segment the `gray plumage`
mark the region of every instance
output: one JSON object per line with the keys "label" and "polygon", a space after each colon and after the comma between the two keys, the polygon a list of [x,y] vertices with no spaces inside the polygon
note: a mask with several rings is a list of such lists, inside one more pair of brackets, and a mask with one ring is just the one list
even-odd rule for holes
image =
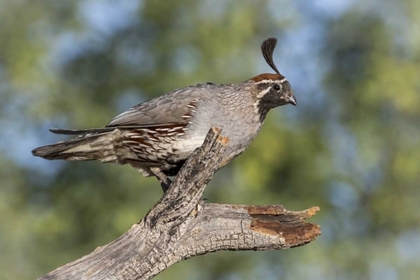
{"label": "gray plumage", "polygon": [[73,135],[79,135],[75,138],[35,149],[32,154],[48,159],[83,160],[97,160],[122,164],[129,164],[142,172],[145,176],[156,175],[154,170],[158,170],[167,175],[175,175],[193,150],[202,144],[207,133],[211,127],[218,127],[223,129],[223,135],[230,139],[226,154],[221,166],[225,165],[245,150],[256,136],[264,121],[266,115],[271,108],[287,104],[297,105],[289,83],[278,71],[272,59],[272,53],[275,47],[276,39],[270,38],[263,43],[262,48],[263,56],[277,74],[262,74],[241,83],[222,85],[207,83],[179,89],[137,105],[117,116],[109,122],[105,128],[82,130],[51,129],[53,133]]}

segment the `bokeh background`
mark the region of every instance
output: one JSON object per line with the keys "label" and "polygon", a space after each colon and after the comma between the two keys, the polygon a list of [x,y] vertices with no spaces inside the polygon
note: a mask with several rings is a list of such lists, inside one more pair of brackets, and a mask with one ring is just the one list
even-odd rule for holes
{"label": "bokeh background", "polygon": [[268,252],[218,252],[194,258],[175,265],[154,279],[420,279],[420,0],[390,0],[238,1],[182,0],[178,1],[96,0],[61,1],[0,0],[0,279],[33,279],[86,254],[118,237],[143,217],[162,194],[156,179],[143,177],[129,166],[108,165],[97,162],[50,162],[30,155],[33,148],[66,138],[48,133],[48,127],[87,128],[104,126],[115,115],[138,103],[180,87],[203,82],[235,83],[271,70],[264,62],[259,49],[262,40],[272,36],[280,39],[274,56],[279,69],[290,80],[299,103],[297,107],[285,106],[271,111],[261,132],[248,150],[227,167],[216,174],[204,196],[212,202],[250,204],[282,204],[292,210],[301,210],[317,205],[323,210],[310,220],[322,226],[322,235],[309,245],[289,250]]}

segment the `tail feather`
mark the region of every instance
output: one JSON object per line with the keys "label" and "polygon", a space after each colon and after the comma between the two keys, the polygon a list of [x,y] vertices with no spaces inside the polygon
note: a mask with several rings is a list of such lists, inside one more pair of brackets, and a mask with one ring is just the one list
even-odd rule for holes
{"label": "tail feather", "polygon": [[61,159],[66,160],[80,160],[84,161],[93,160],[99,160],[103,162],[111,162],[117,160],[113,145],[113,138],[108,131],[107,133],[89,134],[71,139],[66,141],[59,142],[55,144],[39,147],[33,150],[32,155],[40,157],[50,160],[57,160]]}
{"label": "tail feather", "polygon": [[[145,125],[129,125],[114,127],[116,126],[109,126],[101,128],[87,129],[63,129],[55,128],[49,129],[49,131],[55,134],[70,135],[83,135],[101,133],[111,132],[118,128],[118,129],[122,131],[123,130],[135,129],[148,128],[163,125],[161,124],[149,124]],[[170,124],[172,123],[167,123]]]}
{"label": "tail feather", "polygon": [[70,135],[80,135],[94,133],[100,133],[109,132],[115,130],[115,127],[104,127],[106,128],[87,129],[63,129],[55,128],[49,129],[49,131],[55,134]]}

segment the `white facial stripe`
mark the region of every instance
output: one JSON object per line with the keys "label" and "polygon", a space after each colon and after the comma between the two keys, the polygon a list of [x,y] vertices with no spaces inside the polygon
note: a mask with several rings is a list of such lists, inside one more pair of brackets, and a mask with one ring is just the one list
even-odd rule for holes
{"label": "white facial stripe", "polygon": [[267,83],[271,83],[274,81],[272,80],[265,79],[263,80],[262,80],[258,82],[256,82],[256,84]]}
{"label": "white facial stripe", "polygon": [[268,88],[258,93],[257,98],[261,99],[259,98],[261,98],[272,89],[270,88]]}
{"label": "white facial stripe", "polygon": [[[256,82],[256,84],[267,83],[272,83],[275,81],[271,80],[265,79],[263,80],[262,80],[258,82]],[[282,83],[288,81],[286,80],[288,79],[284,78],[280,80],[279,83]]]}

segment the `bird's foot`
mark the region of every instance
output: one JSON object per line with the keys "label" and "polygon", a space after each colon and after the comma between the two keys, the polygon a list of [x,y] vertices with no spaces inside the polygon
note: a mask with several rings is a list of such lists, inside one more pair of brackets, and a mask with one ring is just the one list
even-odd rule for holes
{"label": "bird's foot", "polygon": [[156,167],[152,167],[151,169],[150,167],[150,172],[157,178],[161,185],[163,192],[165,193],[168,189],[172,182],[160,169]]}

